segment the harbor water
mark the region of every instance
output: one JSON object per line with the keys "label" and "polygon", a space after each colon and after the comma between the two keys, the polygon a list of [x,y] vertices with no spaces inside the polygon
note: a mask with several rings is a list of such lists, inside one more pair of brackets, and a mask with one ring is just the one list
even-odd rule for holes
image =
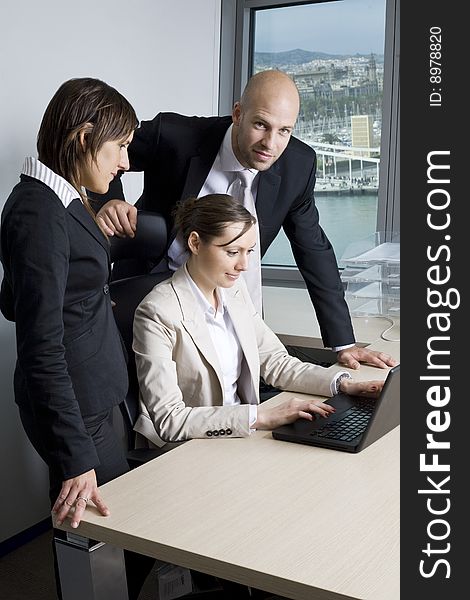
{"label": "harbor water", "polygon": [[[356,241],[369,237],[376,231],[377,209],[377,194],[359,193],[345,193],[340,195],[316,193],[315,200],[320,216],[320,223],[322,227],[334,248],[338,263],[349,244]],[[266,253],[262,261],[264,265],[289,266],[295,266],[295,261],[293,257],[289,242],[282,229],[279,235]]]}

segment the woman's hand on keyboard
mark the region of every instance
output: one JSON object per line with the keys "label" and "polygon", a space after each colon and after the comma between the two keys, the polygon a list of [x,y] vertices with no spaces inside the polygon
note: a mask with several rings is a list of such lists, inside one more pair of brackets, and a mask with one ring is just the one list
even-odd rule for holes
{"label": "woman's hand on keyboard", "polygon": [[318,399],[312,400],[301,400],[297,398],[291,398],[277,406],[271,407],[263,403],[258,406],[258,412],[257,419],[252,427],[255,429],[270,430],[281,425],[291,423],[300,418],[312,421],[315,414],[326,417],[335,412],[334,408]]}

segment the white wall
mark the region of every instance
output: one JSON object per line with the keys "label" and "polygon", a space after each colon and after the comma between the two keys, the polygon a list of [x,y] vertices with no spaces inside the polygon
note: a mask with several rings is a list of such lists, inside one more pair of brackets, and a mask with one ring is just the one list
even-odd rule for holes
{"label": "white wall", "polygon": [[[101,78],[121,91],[135,107],[139,119],[149,119],[163,109],[185,114],[206,115],[217,114],[220,14],[220,0],[82,0],[78,2],[59,0],[28,1],[2,0],[0,29],[0,209],[17,180],[25,155],[36,155],[35,140],[42,114],[50,98],[62,82],[72,77],[89,76]],[[0,382],[0,470],[2,477],[0,500],[0,542],[40,521],[49,514],[46,470],[22,431],[13,397],[12,380],[15,357],[14,325],[0,317]],[[141,187],[141,176],[126,174],[128,199],[136,199]]]}

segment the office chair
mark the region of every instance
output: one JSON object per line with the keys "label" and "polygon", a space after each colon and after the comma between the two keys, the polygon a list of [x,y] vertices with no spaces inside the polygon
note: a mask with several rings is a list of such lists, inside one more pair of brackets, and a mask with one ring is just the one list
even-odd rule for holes
{"label": "office chair", "polygon": [[134,276],[148,274],[155,265],[159,263],[164,256],[168,240],[167,225],[163,216],[157,213],[141,210],[137,214],[137,230],[134,238],[114,236],[110,238],[111,250],[111,259],[113,266],[111,280],[118,280]]}
{"label": "office chair", "polygon": [[131,468],[140,465],[165,452],[170,448],[154,449],[135,449],[135,434],[133,427],[137,419],[139,410],[139,389],[132,346],[134,313],[138,305],[156,284],[171,276],[171,272],[150,273],[145,271],[152,264],[157,264],[164,256],[167,244],[167,228],[165,220],[160,214],[144,211],[138,211],[137,230],[134,238],[111,237],[111,259],[113,266],[110,288],[111,299],[115,303],[113,311],[128,357],[128,366],[129,388],[125,399],[120,405],[127,437],[128,449],[127,458]]}

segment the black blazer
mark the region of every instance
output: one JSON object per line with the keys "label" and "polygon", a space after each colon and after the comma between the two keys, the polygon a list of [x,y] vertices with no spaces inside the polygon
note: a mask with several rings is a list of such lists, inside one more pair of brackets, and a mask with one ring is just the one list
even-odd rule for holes
{"label": "black blazer", "polygon": [[[293,136],[285,150],[269,170],[260,173],[256,203],[256,208],[260,227],[261,253],[262,257],[282,227],[290,241],[294,257],[306,284],[316,312],[325,346],[338,346],[354,343],[354,335],[335,256],[331,245],[319,223],[319,217],[314,198],[316,155],[314,150]],[[169,231],[173,226],[172,210],[178,201],[192,195],[198,195],[212,166],[225,134],[232,121],[231,117],[188,117],[172,113],[160,113],[152,121],[143,121],[135,133],[129,152],[131,171],[144,171],[144,191],[137,204],[138,208],[162,213],[168,221]],[[124,199],[121,181],[117,177],[106,195],[99,198],[99,205],[112,198]]]}
{"label": "black blazer", "polygon": [[23,175],[9,197],[2,212],[1,247],[4,276],[0,297],[0,307],[5,317],[16,322],[17,352],[18,356],[14,379],[15,400],[34,422],[49,465],[65,479],[73,477],[97,466],[99,462],[93,443],[84,426],[82,415],[94,415],[123,401],[128,387],[126,362],[120,336],[114,320],[108,286],[110,271],[109,243],[79,199],[73,200],[67,208],[50,188],[36,179]]}

